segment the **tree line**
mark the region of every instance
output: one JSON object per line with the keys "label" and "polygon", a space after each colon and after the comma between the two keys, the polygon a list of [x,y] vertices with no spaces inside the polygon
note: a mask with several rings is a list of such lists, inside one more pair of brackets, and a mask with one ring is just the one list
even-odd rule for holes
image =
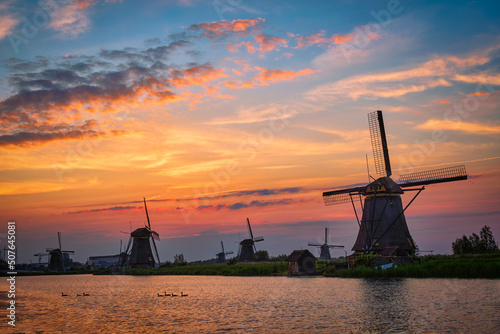
{"label": "tree line", "polygon": [[480,231],[480,235],[473,233],[468,238],[464,235],[460,238],[456,239],[452,244],[453,255],[470,254],[481,254],[494,253],[499,252],[498,244],[495,240],[491,231],[490,227],[485,225]]}

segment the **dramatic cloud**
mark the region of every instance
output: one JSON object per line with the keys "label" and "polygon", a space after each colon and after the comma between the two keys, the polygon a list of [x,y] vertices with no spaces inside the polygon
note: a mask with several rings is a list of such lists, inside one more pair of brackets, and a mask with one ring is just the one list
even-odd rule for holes
{"label": "dramatic cloud", "polygon": [[308,68],[302,70],[296,71],[277,69],[265,69],[257,66],[253,68],[259,72],[254,77],[246,81],[236,80],[229,80],[222,82],[225,86],[232,89],[236,89],[251,88],[255,86],[266,86],[274,82],[281,81],[285,81],[292,80],[299,76],[305,76],[317,72]]}
{"label": "dramatic cloud", "polygon": [[266,21],[260,17],[256,19],[244,20],[244,19],[229,21],[224,20],[219,22],[206,23],[194,24],[189,27],[190,30],[202,31],[204,33],[202,35],[210,39],[234,35],[238,37],[247,35],[252,32],[256,28],[260,28],[262,24]]}
{"label": "dramatic cloud", "polygon": [[[461,78],[457,73],[470,70],[471,68],[485,64],[490,61],[490,58],[481,55],[474,55],[466,58],[460,58],[452,56],[439,58],[434,59],[407,70],[374,74],[358,75],[319,86],[307,92],[306,97],[313,100],[323,99],[330,100],[338,99],[347,97],[353,100],[357,100],[361,98],[373,99],[378,98],[392,98],[399,97],[414,92],[421,92],[433,88],[441,86],[452,86],[451,81]],[[493,83],[494,79],[486,83]]]}
{"label": "dramatic cloud", "polygon": [[281,47],[287,47],[287,41],[284,39],[279,37],[275,37],[263,34],[261,34],[256,37],[256,42],[259,43],[259,51],[262,52],[268,51],[277,50]]}
{"label": "dramatic cloud", "polygon": [[434,119],[430,119],[425,122],[417,127],[418,129],[433,130],[453,130],[472,134],[487,135],[496,134],[500,134],[500,125],[495,125],[474,123],[459,121],[442,120]]}

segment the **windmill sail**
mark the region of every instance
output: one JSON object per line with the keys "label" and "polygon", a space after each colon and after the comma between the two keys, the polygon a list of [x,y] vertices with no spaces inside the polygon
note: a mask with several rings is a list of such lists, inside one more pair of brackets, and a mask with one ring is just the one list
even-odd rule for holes
{"label": "windmill sail", "polygon": [[383,176],[390,177],[392,174],[390,162],[386,137],[385,128],[383,120],[382,111],[379,110],[368,114],[369,127],[375,166],[378,174]]}
{"label": "windmill sail", "polygon": [[347,188],[345,189],[330,191],[323,193],[323,199],[326,206],[330,205],[334,205],[341,204],[349,202],[354,195],[363,196],[366,191],[366,185],[361,187]]}
{"label": "windmill sail", "polygon": [[465,165],[459,165],[438,169],[414,173],[409,174],[401,175],[397,183],[402,187],[409,187],[413,186],[433,184],[438,183],[449,182],[461,180],[467,180],[467,175]]}

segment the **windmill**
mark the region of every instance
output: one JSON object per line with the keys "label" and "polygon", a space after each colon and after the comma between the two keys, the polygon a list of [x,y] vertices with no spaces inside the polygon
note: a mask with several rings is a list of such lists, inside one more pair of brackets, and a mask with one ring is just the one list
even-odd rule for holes
{"label": "windmill", "polygon": [[230,251],[225,253],[223,243],[221,240],[221,244],[222,252],[220,252],[216,254],[217,258],[217,263],[226,263],[226,255],[234,254],[234,252]]}
{"label": "windmill", "polygon": [[38,258],[38,263],[41,264],[42,258],[43,257],[45,256],[49,256],[49,254],[45,253],[36,253],[38,254],[34,254],[33,256],[37,256]]}
{"label": "windmill", "polygon": [[[325,205],[333,205],[351,202],[359,227],[357,239],[352,249],[356,254],[371,253],[385,254],[396,251],[402,255],[411,255],[415,253],[416,246],[409,232],[404,213],[421,191],[425,189],[425,185],[437,183],[449,182],[468,179],[464,165],[460,165],[433,170],[401,175],[397,183],[389,177],[392,175],[382,111],[376,111],[368,114],[371,141],[375,164],[377,173],[382,176],[365,186],[356,187],[324,192],[323,197]],[[407,191],[413,191],[417,192],[410,202],[403,208],[400,195]],[[363,214],[360,222],[356,209],[354,199],[360,201]]]}
{"label": "windmill", "polygon": [[259,242],[265,240],[262,236],[254,238],[253,235],[250,223],[248,218],[247,217],[247,221],[250,237],[249,239],[245,239],[243,240],[239,243],[238,260],[240,262],[248,261],[252,261],[254,253],[256,250],[255,246],[255,242]]}
{"label": "windmill", "polygon": [[[126,260],[128,259],[128,263],[131,268],[154,268],[156,264],[160,265],[160,261],[155,241],[155,239],[159,241],[159,234],[151,229],[150,221],[147,209],[145,197],[144,199],[144,205],[148,224],[143,228],[139,228],[130,233],[130,238],[125,253],[126,255],[122,258],[121,265],[125,265]],[[151,245],[152,243],[154,250],[154,255]],[[132,244],[132,248],[130,249],[131,244]]]}
{"label": "windmill", "polygon": [[325,227],[325,241],[323,244],[317,243],[308,243],[308,246],[312,246],[319,247],[320,251],[320,255],[319,259],[322,260],[331,260],[330,249],[335,248],[344,248],[344,246],[340,245],[329,245],[328,242],[328,228]]}
{"label": "windmill", "polygon": [[56,249],[48,248],[46,250],[49,254],[49,258],[48,262],[47,271],[65,271],[64,261],[67,254],[72,253],[72,254],[76,252],[72,251],[62,250],[61,243],[61,233],[57,232],[58,236],[58,240],[59,248]]}

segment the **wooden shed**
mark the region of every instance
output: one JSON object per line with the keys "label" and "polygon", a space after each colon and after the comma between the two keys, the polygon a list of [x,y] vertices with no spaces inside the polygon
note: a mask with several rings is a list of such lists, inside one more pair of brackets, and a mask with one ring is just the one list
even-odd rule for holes
{"label": "wooden shed", "polygon": [[287,260],[288,264],[288,272],[298,274],[302,273],[311,274],[316,272],[316,259],[312,253],[308,250],[294,250],[289,256]]}

